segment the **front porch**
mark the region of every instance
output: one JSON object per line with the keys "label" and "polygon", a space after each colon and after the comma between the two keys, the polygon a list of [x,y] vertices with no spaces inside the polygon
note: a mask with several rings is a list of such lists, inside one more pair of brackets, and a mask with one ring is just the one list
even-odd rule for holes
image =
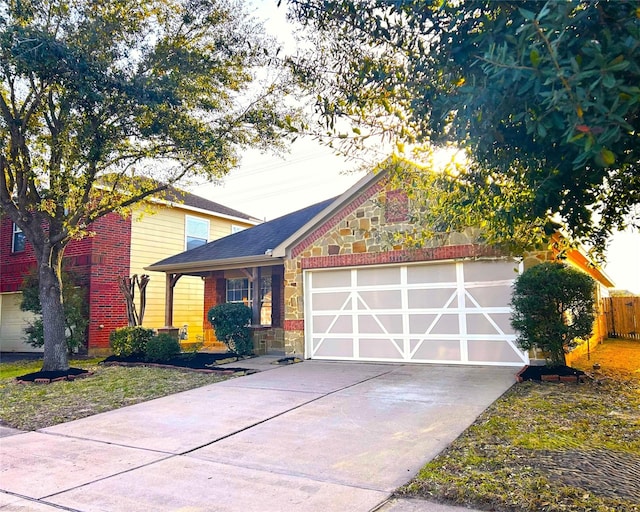
{"label": "front porch", "polygon": [[165,326],[161,331],[173,333],[179,337],[180,328],[173,326],[174,289],[182,276],[200,276],[204,283],[203,336],[196,341],[181,341],[182,346],[211,352],[228,350],[226,345],[216,339],[214,330],[207,318],[208,310],[219,304],[229,302],[241,302],[252,308],[252,317],[251,330],[255,355],[285,355],[284,306],[284,267],[280,264],[259,266],[204,270],[200,269],[176,273],[166,272],[166,291]]}

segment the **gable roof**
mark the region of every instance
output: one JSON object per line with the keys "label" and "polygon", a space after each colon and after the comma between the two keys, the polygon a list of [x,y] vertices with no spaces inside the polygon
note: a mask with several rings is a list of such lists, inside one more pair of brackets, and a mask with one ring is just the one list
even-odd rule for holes
{"label": "gable roof", "polygon": [[186,271],[206,266],[209,270],[216,266],[223,266],[227,268],[236,262],[240,267],[244,263],[256,262],[262,260],[262,264],[273,264],[282,261],[272,257],[273,250],[280,245],[321,212],[335,202],[336,198],[331,198],[273,220],[224,237],[199,247],[162,260],[146,268],[153,271]]}

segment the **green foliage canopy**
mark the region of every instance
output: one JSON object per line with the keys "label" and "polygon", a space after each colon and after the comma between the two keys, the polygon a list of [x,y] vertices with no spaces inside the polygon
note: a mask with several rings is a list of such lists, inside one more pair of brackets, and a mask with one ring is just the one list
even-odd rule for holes
{"label": "green foliage canopy", "polygon": [[511,304],[513,308],[512,325],[519,333],[517,341],[520,346],[527,350],[535,347],[547,352],[553,365],[565,365],[565,349],[575,346],[575,338],[586,339],[591,336],[594,320],[595,282],[589,275],[560,263],[542,263],[526,270],[515,281]]}
{"label": "green foliage canopy", "polygon": [[[449,183],[438,183],[437,193],[462,192],[476,223],[485,222],[484,230],[496,239],[511,237],[514,225],[536,228],[529,240],[541,239],[554,227],[547,220],[555,215],[577,239],[589,241],[601,250],[613,229],[640,224],[640,191],[638,117],[640,110],[640,10],[636,2],[596,0],[501,0],[401,0],[393,2],[382,0],[288,0],[290,17],[304,24],[314,43],[312,51],[293,62],[301,81],[309,85],[329,134],[338,134],[350,121],[352,132],[342,132],[343,139],[357,145],[375,134],[387,134],[400,143],[439,145],[454,144],[468,151],[468,165],[457,169]],[[449,215],[442,216],[443,223],[455,223],[460,217],[456,202],[450,201]],[[432,186],[430,177],[417,186]],[[503,215],[489,215],[503,209]]]}
{"label": "green foliage canopy", "polygon": [[[215,0],[1,0],[0,5],[0,215],[8,215],[21,230],[34,249],[40,275],[45,345],[44,368],[48,370],[65,370],[60,272],[63,253],[69,240],[89,235],[91,222],[111,212],[127,213],[130,206],[152,195],[158,195],[169,186],[192,175],[215,181],[237,165],[241,148],[278,149],[286,135],[295,131],[300,118],[297,112],[283,106],[282,98],[290,91],[286,72],[268,73],[274,65],[275,45],[238,2]],[[261,84],[257,77],[271,77]]]}

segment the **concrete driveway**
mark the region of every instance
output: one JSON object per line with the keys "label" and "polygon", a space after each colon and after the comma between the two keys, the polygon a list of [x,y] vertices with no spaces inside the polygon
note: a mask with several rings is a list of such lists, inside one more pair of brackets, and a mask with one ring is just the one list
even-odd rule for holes
{"label": "concrete driveway", "polygon": [[268,370],[34,432],[4,431],[0,444],[0,510],[54,511],[59,509],[85,511],[304,511],[369,511],[377,508],[394,489],[408,481],[420,467],[460,434],[489,405],[514,383],[514,368],[320,362],[312,361],[282,367],[269,364],[274,358],[261,357],[246,365]]}

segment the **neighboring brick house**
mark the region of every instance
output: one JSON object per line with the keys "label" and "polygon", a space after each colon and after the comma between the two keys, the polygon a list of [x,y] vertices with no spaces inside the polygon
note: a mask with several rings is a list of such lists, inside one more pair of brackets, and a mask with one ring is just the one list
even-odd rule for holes
{"label": "neighboring brick house", "polygon": [[[70,242],[65,252],[64,265],[80,278],[80,283],[86,290],[89,309],[89,323],[87,335],[87,347],[90,354],[107,353],[109,332],[127,324],[126,305],[118,286],[118,277],[149,274],[151,278],[147,287],[147,303],[143,326],[155,328],[163,327],[165,316],[165,274],[145,271],[144,267],[162,257],[174,254],[258,224],[258,219],[195,195],[181,192],[173,192],[172,200],[153,200],[135,208],[127,219],[115,213],[109,214],[93,223],[90,228],[96,235]],[[0,351],[38,351],[23,341],[23,328],[33,315],[20,311],[21,288],[24,277],[35,264],[35,259],[30,245],[8,217],[0,218]],[[203,295],[203,280],[194,276],[182,279],[176,290],[174,307],[176,324],[183,329],[188,342],[202,339]]]}
{"label": "neighboring brick house", "polygon": [[[282,352],[314,359],[520,366],[529,363],[529,356],[515,344],[516,335],[510,327],[512,285],[515,278],[525,267],[553,256],[545,253],[515,258],[488,246],[475,243],[462,233],[453,233],[447,240],[416,249],[397,245],[389,247],[387,234],[410,227],[408,200],[405,194],[391,186],[385,171],[365,177],[342,195],[153,264],[148,269],[167,273],[168,291],[175,276],[198,275],[205,279],[205,310],[224,301],[244,301],[254,309],[254,346],[258,352]],[[605,288],[613,285],[600,270],[588,264],[579,251],[568,251],[569,261],[591,274]],[[205,338],[213,336],[206,329]]]}

